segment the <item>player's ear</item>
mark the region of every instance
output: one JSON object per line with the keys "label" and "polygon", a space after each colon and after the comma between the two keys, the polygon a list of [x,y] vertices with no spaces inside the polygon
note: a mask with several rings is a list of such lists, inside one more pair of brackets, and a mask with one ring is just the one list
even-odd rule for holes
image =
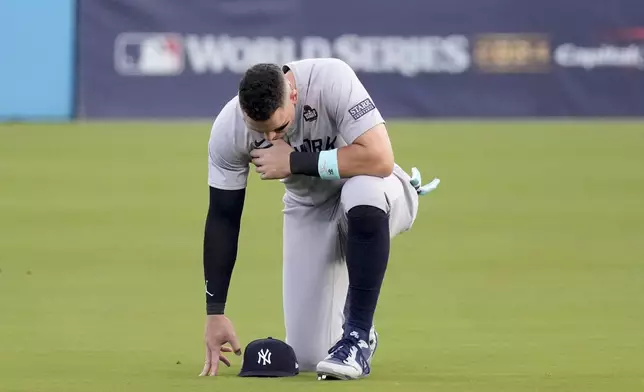
{"label": "player's ear", "polygon": [[298,92],[297,89],[293,88],[292,88],[289,96],[289,100],[294,104],[297,103],[298,96]]}

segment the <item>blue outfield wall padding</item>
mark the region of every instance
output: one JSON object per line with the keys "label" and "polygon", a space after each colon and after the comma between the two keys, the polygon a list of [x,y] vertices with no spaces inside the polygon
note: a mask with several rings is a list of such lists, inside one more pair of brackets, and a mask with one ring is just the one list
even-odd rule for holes
{"label": "blue outfield wall padding", "polygon": [[644,0],[589,1],[585,0],[407,0],[401,3],[392,0],[348,1],[271,0],[255,1],[224,0],[78,0],[77,118],[212,118],[236,94],[240,78],[247,67],[258,62],[281,63],[296,59],[314,57],[338,57],[352,66],[385,118],[427,118],[450,117],[488,118],[509,117],[644,117]]}
{"label": "blue outfield wall padding", "polygon": [[73,99],[75,66],[74,51],[75,44],[76,0],[2,0],[0,4],[0,34],[6,43],[0,55],[0,121],[69,120],[73,114]]}

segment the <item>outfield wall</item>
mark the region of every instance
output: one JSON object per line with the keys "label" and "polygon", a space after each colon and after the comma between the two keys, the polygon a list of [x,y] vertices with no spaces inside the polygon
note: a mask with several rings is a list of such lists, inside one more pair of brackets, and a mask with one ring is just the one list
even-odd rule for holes
{"label": "outfield wall", "polygon": [[0,120],[66,120],[72,117],[74,111],[73,102],[74,76],[74,51],[76,15],[75,0],[1,0],[0,5],[0,36],[4,42],[0,54]]}
{"label": "outfield wall", "polygon": [[[340,0],[311,1],[303,0],[77,0],[77,62],[72,70],[38,56],[39,71],[45,76],[59,75],[53,86],[65,85],[65,89],[48,89],[53,81],[27,78],[22,63],[33,63],[36,55],[30,54],[17,67],[2,65],[0,72],[19,93],[39,100],[57,95],[60,103],[67,103],[71,90],[75,93],[74,115],[79,118],[164,118],[212,117],[234,93],[241,74],[252,63],[267,61],[279,63],[303,57],[330,56],[342,58],[355,68],[385,117],[467,117],[644,116],[644,1],[530,0],[375,0],[359,2]],[[19,100],[21,113],[42,114],[45,108]],[[45,36],[39,24],[33,23],[35,35]],[[21,56],[29,45],[17,43]],[[18,5],[23,0],[8,0]],[[18,42],[28,41],[20,35]]]}

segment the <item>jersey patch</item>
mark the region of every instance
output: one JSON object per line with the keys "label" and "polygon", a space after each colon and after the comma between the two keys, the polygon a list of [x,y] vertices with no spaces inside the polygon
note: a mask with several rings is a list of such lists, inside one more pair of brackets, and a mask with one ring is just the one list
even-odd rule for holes
{"label": "jersey patch", "polygon": [[375,109],[375,106],[369,97],[349,109],[349,112],[355,121],[362,117],[369,112]]}
{"label": "jersey patch", "polygon": [[318,115],[317,110],[308,105],[304,105],[303,110],[303,117],[307,122],[311,122],[317,119]]}

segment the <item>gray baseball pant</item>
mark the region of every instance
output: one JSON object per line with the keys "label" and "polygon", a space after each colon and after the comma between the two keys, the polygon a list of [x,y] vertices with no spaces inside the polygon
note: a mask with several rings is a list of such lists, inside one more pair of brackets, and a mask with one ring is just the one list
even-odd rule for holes
{"label": "gray baseball pant", "polygon": [[290,198],[287,193],[284,198],[283,242],[283,302],[286,333],[286,342],[294,348],[301,371],[314,371],[318,362],[325,358],[329,349],[341,338],[344,321],[344,310],[349,284],[344,250],[347,232],[347,213],[353,206],[370,205],[381,209],[389,215],[391,238],[410,229],[416,217],[418,206],[418,195],[409,182],[410,178],[406,172],[396,165],[393,174],[386,178],[359,176],[348,179],[344,184],[340,193],[323,204],[316,206],[301,205]]}

